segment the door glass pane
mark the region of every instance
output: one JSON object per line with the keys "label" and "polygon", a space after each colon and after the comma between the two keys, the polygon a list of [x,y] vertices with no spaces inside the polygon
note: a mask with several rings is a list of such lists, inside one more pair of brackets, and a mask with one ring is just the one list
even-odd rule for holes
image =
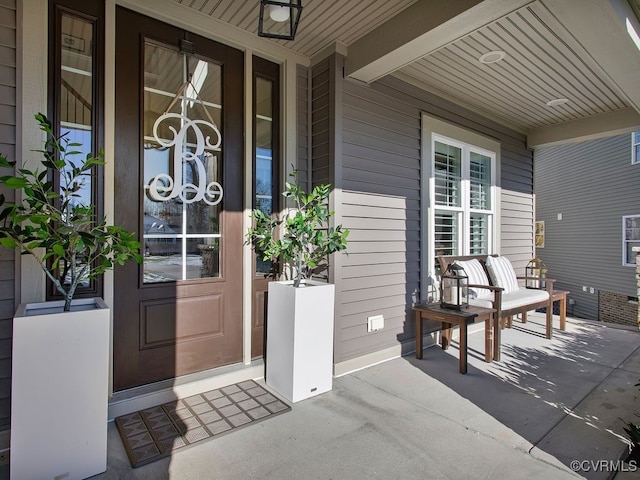
{"label": "door glass pane", "polygon": [[175,50],[149,42],[145,46],[144,141],[143,203],[144,207],[144,284],[181,280],[219,277],[221,231],[219,221],[224,191],[222,186],[221,91],[221,66],[193,56],[186,56]]}
{"label": "door glass pane", "polygon": [[[273,200],[272,196],[273,188],[273,153],[272,148],[273,128],[272,115],[273,93],[273,82],[263,78],[257,77],[255,91],[256,118],[255,123],[256,127],[255,138],[256,149],[255,180],[255,208],[259,209],[268,215],[273,214]],[[269,274],[271,269],[271,262],[256,258],[256,274]]]}
{"label": "door glass pane", "polygon": [[437,205],[452,206],[458,207],[461,206],[461,165],[462,149],[436,141],[435,144],[435,201]]}
{"label": "door glass pane", "polygon": [[[93,24],[84,20],[68,15],[63,14],[61,18],[61,31],[60,112],[60,133],[71,143],[77,143],[78,146],[68,148],[81,153],[69,156],[67,159],[79,165],[88,153],[95,153],[93,144],[94,136],[92,121],[93,111],[93,68],[92,47],[94,39]],[[71,200],[71,207],[78,205],[89,206],[93,204],[94,186],[92,175],[87,174],[82,177],[79,189]],[[60,179],[60,184],[63,189],[66,185],[64,171]],[[89,287],[89,279],[80,282],[80,287]],[[76,269],[81,269],[84,265],[82,259]],[[61,266],[62,270],[67,268],[66,264]],[[71,272],[67,273],[68,278]],[[71,166],[66,167],[70,170]]]}

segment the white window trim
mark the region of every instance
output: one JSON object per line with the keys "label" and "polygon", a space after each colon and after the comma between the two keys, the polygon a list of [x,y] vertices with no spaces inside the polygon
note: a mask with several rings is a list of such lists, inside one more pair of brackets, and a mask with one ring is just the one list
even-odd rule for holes
{"label": "white window trim", "polygon": [[[470,147],[479,153],[491,155],[492,159],[493,179],[492,190],[493,220],[490,234],[492,245],[492,253],[500,252],[500,202],[501,180],[500,176],[501,154],[501,144],[495,140],[427,115],[423,113],[421,117],[422,126],[421,131],[421,203],[424,207],[421,210],[421,263],[422,267],[420,272],[421,288],[421,300],[428,300],[430,288],[434,285],[436,268],[435,261],[435,241],[432,229],[435,218],[435,180],[432,174],[434,168],[433,163],[434,142],[436,138],[444,139],[448,143],[458,146],[463,145]],[[468,217],[463,228],[468,229]],[[460,241],[465,236],[460,234]],[[438,210],[447,208],[437,207]]]}
{"label": "white window trim", "polygon": [[636,164],[640,164],[640,157],[639,159],[636,153],[636,147],[640,144],[640,140],[637,142],[635,141],[636,137],[637,134],[640,139],[640,132],[640,131],[636,131],[631,133],[631,163],[632,165]]}
{"label": "white window trim", "polygon": [[627,263],[627,257],[626,259],[627,251],[627,243],[632,241],[637,242],[634,240],[626,240],[626,230],[625,226],[626,222],[626,219],[631,218],[640,218],[640,215],[627,215],[622,217],[622,265],[629,267],[636,267],[636,263]]}

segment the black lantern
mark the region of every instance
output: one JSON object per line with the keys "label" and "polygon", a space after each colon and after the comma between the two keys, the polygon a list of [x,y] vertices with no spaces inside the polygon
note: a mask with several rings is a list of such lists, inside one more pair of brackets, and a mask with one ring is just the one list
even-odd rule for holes
{"label": "black lantern", "polygon": [[525,287],[531,289],[546,289],[546,283],[544,279],[547,273],[547,268],[540,258],[534,257],[527,265],[525,271]]}
{"label": "black lantern", "polygon": [[461,310],[468,307],[468,277],[463,269],[459,264],[451,263],[441,277],[440,288],[440,301],[441,307],[450,309]]}
{"label": "black lantern", "polygon": [[294,39],[300,18],[302,7],[301,0],[260,0],[260,9],[258,35],[262,37],[290,40]]}

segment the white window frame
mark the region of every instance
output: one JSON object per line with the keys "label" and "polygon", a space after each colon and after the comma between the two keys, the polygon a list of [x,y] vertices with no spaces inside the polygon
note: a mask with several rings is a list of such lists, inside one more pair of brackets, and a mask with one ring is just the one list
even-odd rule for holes
{"label": "white window frame", "polygon": [[[495,179],[496,165],[496,152],[491,151],[438,134],[433,132],[431,136],[432,149],[435,153],[435,141],[458,148],[462,151],[461,180],[461,206],[455,206],[437,205],[435,199],[435,187],[430,192],[429,205],[433,207],[434,215],[436,211],[456,213],[457,223],[460,227],[457,238],[457,249],[460,255],[470,255],[471,214],[482,214],[488,216],[492,226],[495,222],[495,193],[496,183]],[[471,207],[471,190],[470,157],[471,153],[477,153],[489,157],[491,162],[491,182],[490,201],[491,209],[487,210],[476,209]],[[494,229],[492,227],[488,233],[489,253],[494,253],[493,248]],[[432,155],[430,161],[430,177],[434,178],[435,168],[435,155]]]}
{"label": "white window frame", "polygon": [[640,164],[640,156],[638,155],[638,151],[640,147],[640,131],[636,131],[631,133],[631,163],[632,165],[636,164]]}
{"label": "white window frame", "polygon": [[[461,228],[458,237],[458,250],[462,256],[469,253],[470,213],[488,213],[491,217],[491,227],[489,233],[489,253],[500,252],[500,241],[498,233],[500,229],[500,143],[495,140],[429,116],[422,113],[421,188],[421,202],[424,207],[421,211],[421,248],[422,265],[428,268],[421,268],[421,300],[427,300],[432,297],[432,289],[436,279],[434,222],[435,224],[435,211],[457,211],[462,218],[459,224]],[[462,182],[462,208],[435,205],[435,140],[463,149]],[[491,210],[470,209],[470,184],[469,155],[470,151],[491,157],[492,178],[491,185]]]}
{"label": "white window frame", "polygon": [[630,267],[636,267],[635,258],[633,263],[627,263],[627,244],[631,242],[636,243],[639,241],[635,240],[630,240],[626,238],[626,229],[625,225],[628,218],[638,218],[640,221],[640,215],[627,215],[622,217],[622,265]]}

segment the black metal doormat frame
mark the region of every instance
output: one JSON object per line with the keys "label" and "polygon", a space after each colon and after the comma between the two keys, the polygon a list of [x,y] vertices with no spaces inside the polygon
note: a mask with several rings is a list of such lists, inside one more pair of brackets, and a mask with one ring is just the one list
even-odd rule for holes
{"label": "black metal doormat frame", "polygon": [[171,455],[175,451],[208,439],[215,438],[240,428],[291,410],[290,406],[281,401],[253,380],[249,380],[118,417],[115,421],[131,465],[135,468]]}

